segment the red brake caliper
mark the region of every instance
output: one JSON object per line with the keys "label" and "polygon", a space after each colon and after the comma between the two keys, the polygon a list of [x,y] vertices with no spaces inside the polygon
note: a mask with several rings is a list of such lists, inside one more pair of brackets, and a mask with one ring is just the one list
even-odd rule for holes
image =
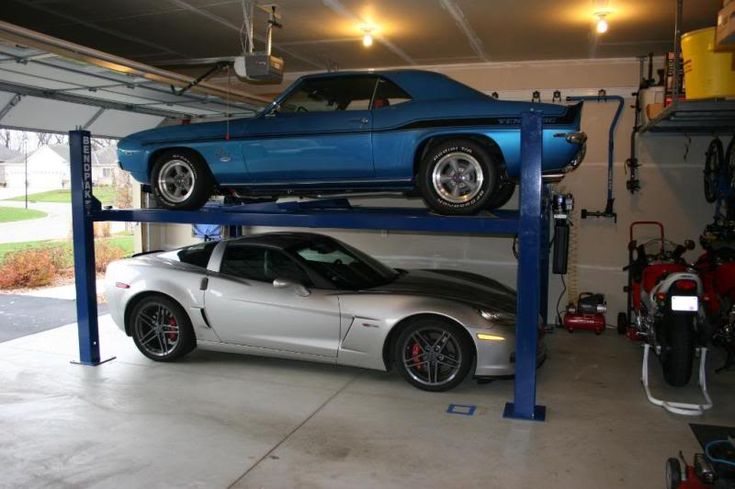
{"label": "red brake caliper", "polygon": [[[172,342],[176,340],[178,333],[177,331],[170,331],[166,333],[166,337]],[[168,323],[170,325],[168,326],[176,327],[177,325],[176,321],[174,317],[171,317]]]}
{"label": "red brake caliper", "polygon": [[[421,355],[423,351],[421,347],[417,341],[411,346],[411,351],[412,363],[417,364],[420,360]],[[420,371],[424,370],[423,364],[418,364],[415,368]]]}

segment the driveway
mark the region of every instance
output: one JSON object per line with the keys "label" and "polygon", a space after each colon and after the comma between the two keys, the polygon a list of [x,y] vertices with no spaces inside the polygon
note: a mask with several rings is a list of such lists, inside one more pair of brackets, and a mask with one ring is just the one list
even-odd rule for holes
{"label": "driveway", "polygon": [[[62,299],[10,294],[0,294],[0,342],[51,329],[76,322],[76,307],[75,300]],[[100,315],[107,313],[107,304],[98,304],[98,311]]]}
{"label": "driveway", "polygon": [[[48,215],[43,218],[4,223],[0,223],[0,243],[19,242],[43,240],[69,239],[71,235],[71,205],[67,203],[52,203],[41,202],[37,203],[29,203],[29,208],[44,211]],[[24,202],[12,201],[0,201],[0,206],[7,207],[24,207]]]}

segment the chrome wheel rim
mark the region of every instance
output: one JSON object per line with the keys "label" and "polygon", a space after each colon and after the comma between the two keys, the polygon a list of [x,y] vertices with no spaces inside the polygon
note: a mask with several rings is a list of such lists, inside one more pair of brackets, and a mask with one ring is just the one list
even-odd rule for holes
{"label": "chrome wheel rim", "polygon": [[481,190],[484,179],[484,174],[481,166],[477,159],[465,152],[453,152],[445,155],[435,164],[432,176],[433,187],[436,193],[443,199],[449,202],[459,204],[468,202],[478,195]]}
{"label": "chrome wheel rim", "polygon": [[158,187],[163,197],[170,202],[179,203],[184,201],[190,197],[194,189],[195,179],[195,175],[192,167],[188,162],[178,159],[174,159],[165,163],[160,170],[158,180]]}
{"label": "chrome wheel rim", "polygon": [[140,311],[135,319],[134,328],[134,332],[138,341],[140,346],[148,353],[154,356],[163,357],[172,353],[179,343],[180,336],[178,323],[174,314],[171,310],[162,304],[154,303],[145,307]]}
{"label": "chrome wheel rim", "polygon": [[459,372],[462,364],[462,353],[457,339],[446,330],[438,328],[425,328],[416,331],[406,339],[402,348],[402,359],[405,369],[416,382],[428,386],[440,386],[448,383],[455,379]]}

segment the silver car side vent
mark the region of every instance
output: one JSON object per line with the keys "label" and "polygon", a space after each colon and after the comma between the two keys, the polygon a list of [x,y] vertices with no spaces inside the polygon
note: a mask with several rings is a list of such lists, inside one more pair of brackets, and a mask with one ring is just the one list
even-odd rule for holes
{"label": "silver car side vent", "polygon": [[207,328],[211,329],[211,326],[208,320],[205,310],[202,308],[200,310],[203,321]]}

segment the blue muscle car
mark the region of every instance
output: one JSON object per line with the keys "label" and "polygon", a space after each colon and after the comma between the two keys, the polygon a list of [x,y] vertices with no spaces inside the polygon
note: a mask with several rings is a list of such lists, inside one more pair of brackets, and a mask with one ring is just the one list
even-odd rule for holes
{"label": "blue muscle car", "polygon": [[328,194],[395,192],[411,195],[419,193],[431,209],[442,214],[462,215],[503,206],[512,196],[520,169],[520,114],[532,108],[544,113],[544,175],[556,179],[579,165],[584,155],[586,136],[580,132],[581,104],[570,106],[497,100],[438,73],[414,70],[388,71],[327,73],[302,77],[253,118],[157,128],[128,136],[118,144],[120,166],[153,192],[165,209],[195,209],[204,204],[215,190],[244,199],[276,198],[281,195],[314,196]]}

